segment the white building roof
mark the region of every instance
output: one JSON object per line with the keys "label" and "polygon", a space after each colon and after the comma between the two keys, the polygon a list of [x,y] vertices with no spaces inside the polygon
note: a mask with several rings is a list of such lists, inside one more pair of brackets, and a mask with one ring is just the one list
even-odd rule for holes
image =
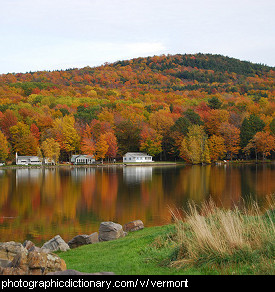
{"label": "white building roof", "polygon": [[39,157],[37,156],[17,156],[17,159],[21,159],[19,160],[26,159],[39,159]]}
{"label": "white building roof", "polygon": [[129,155],[127,156],[142,157],[151,157],[151,156],[145,153],[139,152],[128,152],[123,156]]}

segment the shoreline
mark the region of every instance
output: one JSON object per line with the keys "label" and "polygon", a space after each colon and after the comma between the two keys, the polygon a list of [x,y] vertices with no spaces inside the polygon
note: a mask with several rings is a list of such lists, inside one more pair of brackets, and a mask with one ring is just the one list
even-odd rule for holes
{"label": "shoreline", "polygon": [[43,168],[47,169],[60,168],[95,168],[116,167],[120,167],[143,166],[193,166],[198,165],[196,166],[218,165],[216,166],[225,165],[231,165],[254,164],[275,164],[274,160],[257,161],[255,160],[244,160],[242,161],[235,160],[231,161],[225,161],[227,162],[220,161],[215,163],[207,164],[192,164],[184,162],[173,162],[169,161],[165,162],[141,163],[135,163],[137,162],[129,163],[103,163],[90,164],[80,165],[76,165],[68,163],[69,164],[46,165],[6,165],[0,166],[0,170],[3,169],[34,169]]}
{"label": "shoreline", "polygon": [[168,162],[157,162],[155,163],[110,163],[100,164],[102,163],[96,164],[89,164],[81,165],[67,164],[47,165],[10,165],[0,166],[0,169],[17,169],[32,168],[36,169],[37,168],[89,168],[110,167],[116,167],[137,166],[162,166],[177,165],[181,165],[184,163]]}

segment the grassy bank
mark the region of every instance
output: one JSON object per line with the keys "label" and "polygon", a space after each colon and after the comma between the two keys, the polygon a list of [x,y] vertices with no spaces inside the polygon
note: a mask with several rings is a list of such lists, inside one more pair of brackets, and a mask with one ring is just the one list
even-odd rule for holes
{"label": "grassy bank", "polygon": [[274,260],[275,256],[275,233],[274,226],[275,220],[274,209],[262,214],[256,204],[251,209],[241,210],[237,208],[233,210],[224,210],[216,208],[213,204],[206,204],[199,210],[190,204],[190,211],[183,222],[182,218],[175,215],[175,224],[146,228],[142,230],[130,233],[124,238],[112,241],[83,246],[60,254],[66,262],[68,269],[74,269],[84,272],[95,272],[106,271],[113,272],[118,275],[178,275],[240,274],[275,274]]}
{"label": "grassy bank", "polygon": [[155,227],[150,227],[134,232],[128,234],[125,238],[121,238],[114,241],[102,242],[90,245],[81,246],[58,255],[65,260],[68,269],[75,269],[84,272],[100,272],[104,271],[113,272],[117,275],[144,275],[148,274],[153,275],[155,274],[160,275],[182,274],[178,269],[163,265],[160,265],[159,262],[166,258],[169,254],[170,249],[164,249],[156,256],[153,251],[156,249],[151,246],[157,236],[162,236],[165,238],[168,233],[175,231],[174,226],[168,225],[169,226]]}

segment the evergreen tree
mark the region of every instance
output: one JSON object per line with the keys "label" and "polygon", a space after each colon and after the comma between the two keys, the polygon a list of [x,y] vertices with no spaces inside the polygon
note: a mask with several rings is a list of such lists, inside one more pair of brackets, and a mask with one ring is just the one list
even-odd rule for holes
{"label": "evergreen tree", "polygon": [[208,100],[208,106],[213,109],[217,109],[221,108],[222,102],[215,96],[211,98]]}
{"label": "evergreen tree", "polygon": [[247,118],[245,118],[241,126],[240,133],[240,144],[242,148],[246,147],[249,142],[254,136],[257,132],[259,132],[263,130],[265,126],[265,124],[259,117],[254,114],[252,114]]}

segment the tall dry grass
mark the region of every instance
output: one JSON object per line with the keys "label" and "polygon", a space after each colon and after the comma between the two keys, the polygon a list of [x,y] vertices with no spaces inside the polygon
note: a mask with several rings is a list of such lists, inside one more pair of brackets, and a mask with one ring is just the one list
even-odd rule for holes
{"label": "tall dry grass", "polygon": [[[275,215],[270,211],[261,211],[257,203],[251,203],[249,207],[245,208],[241,208],[235,207],[231,210],[218,208],[211,199],[210,202],[205,203],[199,208],[193,203],[189,203],[189,208],[184,219],[179,215],[180,213],[172,212],[176,225],[176,234],[174,239],[179,248],[177,258],[171,265],[181,267],[187,265],[213,264],[218,265],[228,263],[238,263],[243,262],[252,263],[255,261],[264,259],[269,267],[274,267],[275,235],[274,218],[271,217]],[[269,209],[275,211],[275,203],[274,196],[270,196]]]}

